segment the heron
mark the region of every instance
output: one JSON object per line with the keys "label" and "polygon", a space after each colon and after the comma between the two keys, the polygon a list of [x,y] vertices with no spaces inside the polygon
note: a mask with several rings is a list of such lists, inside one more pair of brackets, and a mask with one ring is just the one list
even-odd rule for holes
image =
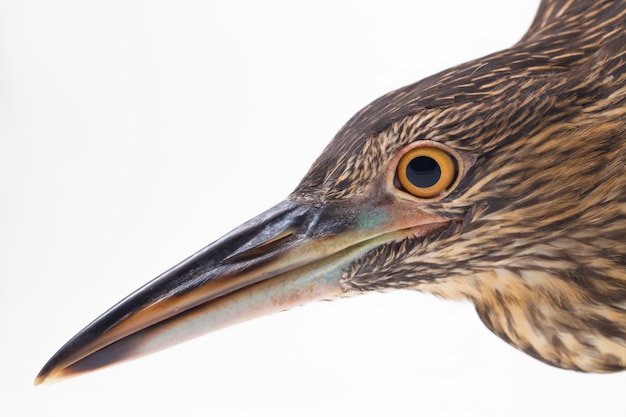
{"label": "heron", "polygon": [[52,357],[37,376],[36,384],[58,380],[138,357],[239,322],[316,300],[335,299],[367,292],[410,289],[454,300],[470,300],[487,328],[514,347],[551,366],[578,371],[603,373],[624,370],[626,361],[626,1],[607,0],[543,0],[527,33],[513,47],[454,67],[384,95],[361,110],[342,127],[288,198],[248,221],[133,292],[80,331]]}

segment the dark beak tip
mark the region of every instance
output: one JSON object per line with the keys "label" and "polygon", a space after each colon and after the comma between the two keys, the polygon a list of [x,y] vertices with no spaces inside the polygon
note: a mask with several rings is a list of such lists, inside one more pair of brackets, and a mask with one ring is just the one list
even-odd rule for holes
{"label": "dark beak tip", "polygon": [[47,385],[55,382],[63,378],[54,377],[54,372],[55,366],[49,361],[39,372],[36,376],[33,382],[33,386]]}
{"label": "dark beak tip", "polygon": [[35,386],[46,385],[56,382],[58,380],[55,378],[49,378],[50,374],[46,372],[44,374],[43,370],[38,373],[33,382],[34,387]]}

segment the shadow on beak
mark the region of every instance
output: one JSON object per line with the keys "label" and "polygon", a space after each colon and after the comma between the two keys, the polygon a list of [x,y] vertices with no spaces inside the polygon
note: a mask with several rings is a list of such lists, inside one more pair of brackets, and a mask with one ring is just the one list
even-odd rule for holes
{"label": "shadow on beak", "polygon": [[341,284],[342,272],[355,259],[384,242],[405,238],[409,235],[422,235],[441,223],[441,219],[423,215],[414,217],[407,223],[406,216],[395,218],[389,204],[355,203],[349,202],[326,204],[303,201],[286,200],[247,222],[156,278],[121,301],[95,320],[70,340],[50,359],[37,376],[35,385],[73,376],[151,353],[215,330],[246,320],[303,304],[309,301],[335,298],[345,294]]}

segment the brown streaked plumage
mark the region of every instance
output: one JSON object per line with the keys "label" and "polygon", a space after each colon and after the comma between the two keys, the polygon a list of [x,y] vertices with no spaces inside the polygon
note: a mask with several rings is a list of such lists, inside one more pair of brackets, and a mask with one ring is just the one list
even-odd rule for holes
{"label": "brown streaked plumage", "polygon": [[[626,186],[626,31],[626,1],[544,0],[528,33],[512,48],[463,64],[383,96],[355,115],[339,132],[288,199],[240,227],[152,281],[109,310],[68,342],[42,370],[36,382],[69,376],[143,354],[229,324],[314,299],[334,298],[359,292],[409,288],[450,298],[472,300],[483,323],[508,343],[553,366],[591,372],[612,372],[626,368]],[[437,148],[453,156],[458,171],[452,184],[436,198],[422,199],[410,195],[398,182],[398,160],[415,147]]]}

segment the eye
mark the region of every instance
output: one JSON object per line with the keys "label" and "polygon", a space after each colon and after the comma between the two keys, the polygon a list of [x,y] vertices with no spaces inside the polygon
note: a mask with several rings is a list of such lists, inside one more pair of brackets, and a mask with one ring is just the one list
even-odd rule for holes
{"label": "eye", "polygon": [[402,156],[397,168],[397,178],[406,191],[415,196],[421,198],[433,198],[448,190],[453,183],[457,176],[457,165],[454,158],[442,149],[427,146],[423,146],[412,149]]}

